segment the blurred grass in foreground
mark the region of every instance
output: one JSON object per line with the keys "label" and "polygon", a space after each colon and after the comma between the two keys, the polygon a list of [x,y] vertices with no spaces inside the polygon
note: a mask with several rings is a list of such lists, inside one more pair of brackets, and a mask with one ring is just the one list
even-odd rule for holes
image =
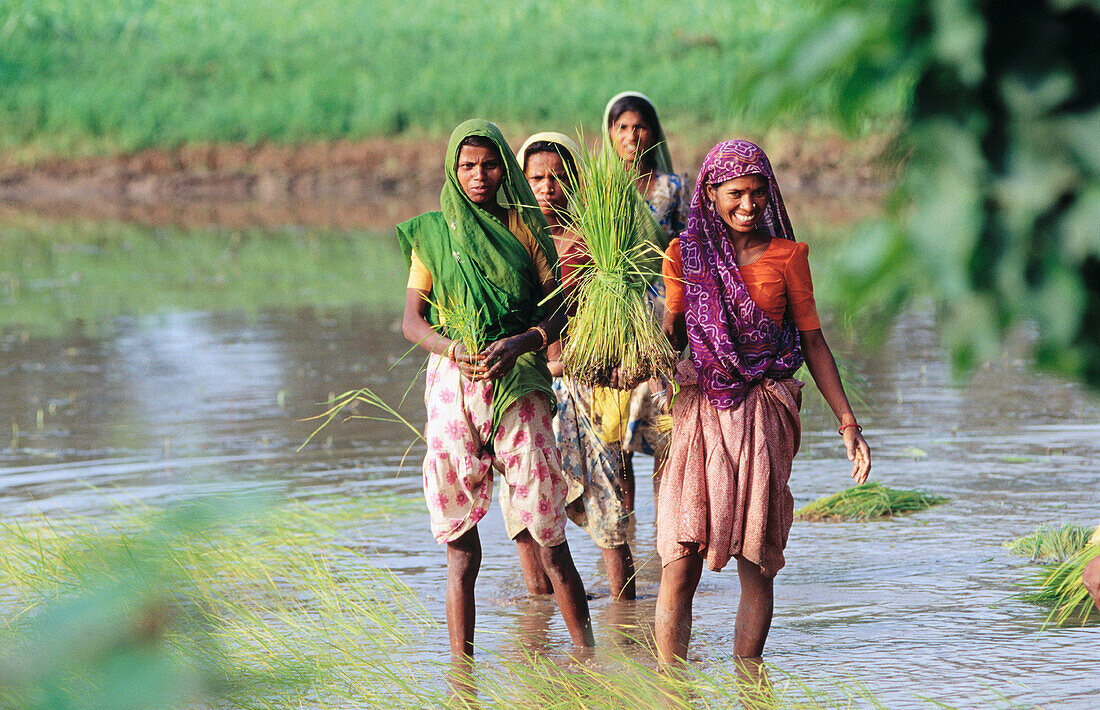
{"label": "blurred grass in foreground", "polygon": [[[123,514],[114,522],[36,518],[0,524],[0,540],[6,552],[0,563],[0,706],[33,709],[244,708],[431,707],[619,710],[623,707],[706,708],[816,708],[883,707],[869,691],[853,681],[808,683],[771,668],[761,677],[741,676],[733,663],[719,662],[708,668],[691,666],[674,675],[661,674],[609,643],[582,661],[525,651],[517,658],[481,653],[473,674],[457,672],[444,664],[420,660],[428,633],[437,627],[413,591],[388,571],[374,567],[362,549],[363,527],[408,512],[412,499],[302,500],[260,505],[223,500],[185,504],[168,511],[145,510]],[[631,645],[648,643],[642,630]]]}
{"label": "blurred grass in foreground", "polygon": [[[19,148],[43,155],[105,153],[186,142],[294,142],[393,134],[413,129],[443,134],[460,121],[475,115],[511,123],[594,126],[608,98],[629,87],[650,94],[670,128],[696,124],[773,125],[770,113],[754,117],[733,95],[736,72],[767,50],[796,21],[811,21],[821,11],[815,0],[762,0],[745,12],[738,5],[689,0],[675,4],[646,0],[625,3],[567,0],[549,5],[528,0],[505,4],[383,0],[194,0],[184,3],[161,0],[0,0],[0,150]],[[888,119],[902,110],[902,82],[882,87],[884,100],[866,111],[867,120]],[[822,112],[839,98],[827,81],[806,93],[811,107],[802,120]]]}

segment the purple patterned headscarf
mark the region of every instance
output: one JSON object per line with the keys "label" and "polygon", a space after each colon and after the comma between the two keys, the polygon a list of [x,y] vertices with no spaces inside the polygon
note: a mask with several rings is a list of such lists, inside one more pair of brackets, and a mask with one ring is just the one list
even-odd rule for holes
{"label": "purple patterned headscarf", "polygon": [[746,140],[733,140],[717,144],[707,155],[696,182],[685,232],[681,236],[680,243],[685,287],[686,325],[699,386],[710,403],[721,410],[739,405],[751,386],[765,377],[777,379],[791,376],[802,363],[798,333],[789,317],[777,324],[751,299],[736,264],[735,252],[728,237],[726,226],[705,193],[705,187],[746,175],[759,174],[768,180],[768,201],[758,227],[775,237],[794,240],[794,234],[769,160],[761,148]]}

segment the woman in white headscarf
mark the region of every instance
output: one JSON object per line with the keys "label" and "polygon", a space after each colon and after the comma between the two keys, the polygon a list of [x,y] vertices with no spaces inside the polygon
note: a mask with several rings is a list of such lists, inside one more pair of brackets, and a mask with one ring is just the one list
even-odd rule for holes
{"label": "woman in white headscarf", "polygon": [[[652,102],[640,92],[627,91],[614,96],[605,107],[602,126],[604,140],[626,164],[638,169],[637,186],[659,228],[653,230],[657,247],[663,251],[685,228],[687,200],[684,194],[685,177],[675,173],[665,135]],[[656,397],[664,389],[662,383],[647,380],[629,392],[599,388],[594,395],[594,417],[605,441],[621,445],[624,461],[624,481],[627,507],[633,511],[635,487],[632,460],[635,452],[654,456],[654,479],[658,482],[668,440],[656,424],[662,408]],[[664,318],[664,284],[658,278],[648,289],[646,298],[658,323]]]}
{"label": "woman in white headscarf", "polygon": [[[571,484],[570,501],[566,510],[567,516],[588,533],[603,553],[611,595],[615,599],[633,600],[636,595],[632,554],[626,539],[629,515],[623,500],[621,457],[617,446],[601,441],[590,419],[591,390],[563,377],[560,343],[556,343],[548,350],[549,368],[554,378],[552,387],[558,401],[552,427],[562,456],[562,469]],[[542,212],[547,219],[559,258],[563,288],[567,294],[573,290],[576,269],[590,260],[588,251],[582,237],[570,228],[568,212],[570,186],[574,184],[582,161],[581,151],[573,140],[561,133],[545,132],[533,135],[522,145],[517,157]],[[506,523],[510,536],[514,531],[525,581],[531,594],[549,593],[551,588],[530,536],[522,536],[522,520],[510,519],[506,509]],[[581,493],[574,498],[573,489]]]}

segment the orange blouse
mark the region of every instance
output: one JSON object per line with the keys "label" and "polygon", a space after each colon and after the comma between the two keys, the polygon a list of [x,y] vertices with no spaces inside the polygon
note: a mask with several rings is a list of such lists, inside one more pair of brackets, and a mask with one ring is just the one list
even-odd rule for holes
{"label": "orange blouse", "polygon": [[[789,306],[796,329],[804,331],[820,329],[820,321],[817,313],[808,261],[808,245],[804,242],[795,242],[781,238],[773,238],[764,252],[755,262],[738,267],[742,278],[753,301],[774,321],[781,322]],[[680,250],[680,239],[675,238],[666,251],[662,269],[664,274],[666,309],[681,314],[684,310],[683,268]]]}

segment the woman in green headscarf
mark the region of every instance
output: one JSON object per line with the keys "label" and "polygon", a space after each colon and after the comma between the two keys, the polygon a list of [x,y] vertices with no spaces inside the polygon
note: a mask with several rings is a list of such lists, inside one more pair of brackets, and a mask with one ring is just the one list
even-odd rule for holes
{"label": "woman in green headscarf", "polygon": [[[474,583],[480,566],[481,547],[476,525],[486,513],[491,498],[494,469],[504,475],[501,501],[527,528],[520,534],[533,538],[574,644],[593,645],[587,598],[565,539],[565,508],[571,485],[563,475],[551,424],[552,389],[546,356],[546,346],[557,340],[566,317],[559,296],[547,297],[557,289],[557,256],[544,219],[523,174],[497,126],[475,118],[456,127],[448,144],[440,211],[423,214],[396,227],[410,271],[403,327],[406,338],[430,352],[424,397],[428,412],[423,480],[434,537],[448,547],[447,617],[452,654],[473,655]],[[478,340],[487,344],[478,352],[467,352],[458,333],[447,329],[446,312],[451,312],[452,324],[476,314]]]}

